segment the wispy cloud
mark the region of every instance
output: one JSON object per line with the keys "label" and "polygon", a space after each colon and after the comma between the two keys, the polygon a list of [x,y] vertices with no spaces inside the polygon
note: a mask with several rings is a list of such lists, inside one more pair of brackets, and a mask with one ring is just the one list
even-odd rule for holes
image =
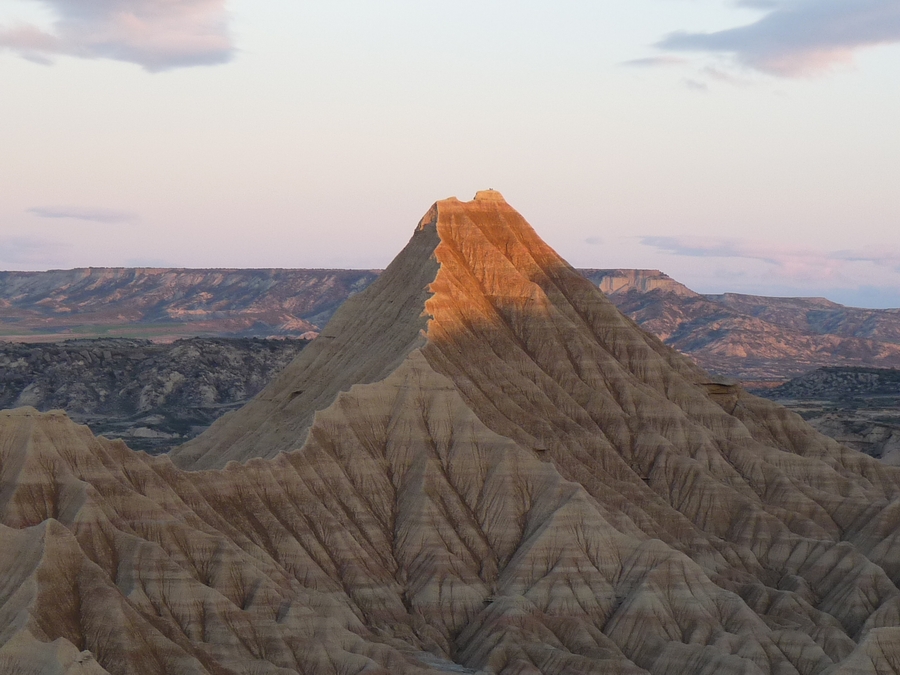
{"label": "wispy cloud", "polygon": [[713,257],[744,258],[760,260],[773,264],[777,264],[787,256],[804,256],[811,255],[810,251],[797,249],[777,248],[736,239],[714,238],[686,236],[646,236],[641,238],[641,243],[675,255],[695,257]]}
{"label": "wispy cloud", "polygon": [[826,72],[836,65],[851,61],[855,52],[874,46],[900,42],[900,2],[896,0],[744,0],[741,5],[760,9],[766,12],[759,20],[751,24],[711,33],[676,32],[665,38],[656,45],[667,50],[733,54],[741,64],[768,73],[788,77],[806,76]]}
{"label": "wispy cloud", "polygon": [[752,84],[751,80],[733,75],[719,68],[711,67],[712,66],[702,69],[702,74],[715,81],[739,87],[748,86]]}
{"label": "wispy cloud", "polygon": [[228,16],[224,0],[32,0],[47,6],[57,16],[52,33],[34,26],[0,27],[0,47],[11,49],[31,60],[47,64],[56,54],[88,58],[104,58],[134,63],[153,73],[179,67],[220,64],[231,60],[235,50],[228,29]]}
{"label": "wispy cloud", "polygon": [[648,68],[679,65],[686,63],[688,61],[684,58],[668,55],[663,56],[656,56],[634,59],[622,62],[618,65],[629,67],[644,68]]}
{"label": "wispy cloud", "polygon": [[900,251],[896,250],[870,249],[856,250],[858,251],[846,250],[838,251],[831,254],[832,259],[854,262],[866,262],[881,266],[890,268],[900,272]]}
{"label": "wispy cloud", "polygon": [[110,224],[117,224],[133,222],[138,219],[136,214],[129,212],[102,208],[63,206],[52,206],[50,207],[36,207],[28,209],[28,212],[43,218],[58,219],[71,219]]}
{"label": "wispy cloud", "polygon": [[683,82],[688,89],[696,92],[705,93],[709,92],[709,88],[706,83],[690,78],[686,78]]}
{"label": "wispy cloud", "polygon": [[640,239],[642,244],[672,255],[705,258],[734,258],[759,261],[768,264],[779,277],[800,280],[820,280],[827,279],[852,281],[858,274],[850,268],[853,263],[861,263],[887,269],[895,273],[900,272],[900,250],[858,250],[826,251],[813,248],[791,247],[752,241],[733,239],[681,236],[647,236]]}
{"label": "wispy cloud", "polygon": [[10,237],[0,237],[0,264],[7,266],[34,265],[41,266],[51,266],[62,262],[61,254],[64,248],[60,243],[27,236],[12,236]]}

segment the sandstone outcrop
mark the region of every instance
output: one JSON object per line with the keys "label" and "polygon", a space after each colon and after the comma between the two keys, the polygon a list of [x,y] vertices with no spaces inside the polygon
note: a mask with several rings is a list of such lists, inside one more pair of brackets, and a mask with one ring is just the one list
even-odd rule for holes
{"label": "sandstone outcrop", "polygon": [[256,399],[168,457],[151,457],[90,434],[60,414],[21,409],[0,414],[0,664],[29,674],[51,663],[56,672],[226,674],[473,672],[511,674],[816,674],[898,672],[900,648],[900,471],[825,438],[787,410],[706,373],[623,316],[593,285],[561,260],[496,192],[469,201],[439,201],[424,218],[407,247],[373,285],[343,305],[324,332]]}
{"label": "sandstone outcrop", "polygon": [[659,290],[665,293],[670,293],[688,298],[700,297],[700,295],[659,270],[633,269],[581,269],[580,272],[597,286],[602,292],[608,296],[633,292],[644,294]]}

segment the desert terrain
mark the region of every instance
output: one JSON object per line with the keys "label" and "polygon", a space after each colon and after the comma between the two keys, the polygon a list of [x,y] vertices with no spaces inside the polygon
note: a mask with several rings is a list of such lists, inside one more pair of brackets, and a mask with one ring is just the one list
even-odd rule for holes
{"label": "desert terrain", "polygon": [[793,379],[779,387],[761,392],[765,396],[798,413],[817,430],[848,446],[892,464],[900,464],[900,370],[889,369],[825,367]]}
{"label": "desert terrain", "polygon": [[375,282],[343,303],[319,335],[256,397],[168,455],[154,457],[95,435],[60,412],[42,413],[27,407],[0,413],[0,667],[11,673],[226,675],[471,672],[503,674],[892,673],[900,662],[900,470],[833,441],[784,408],[706,371],[622,314],[591,282],[561,259],[498,193],[485,190],[472,201],[442,200],[429,210],[400,254]]}
{"label": "desert terrain", "polygon": [[0,272],[0,340],[24,342],[42,342],[76,338],[117,337],[172,341],[181,337],[260,337],[275,336],[301,337],[322,327],[346,298],[364,288],[376,278],[379,270],[282,270],[131,268],[86,268],[43,272]]}
{"label": "desert terrain", "polygon": [[[315,337],[344,300],[375,281],[380,270],[209,270],[96,268],[32,273],[0,272],[0,341],[51,342],[74,338],[109,337],[142,338],[164,343],[183,337]],[[713,374],[735,378],[757,387],[773,386],[822,366],[900,368],[900,310],[877,310],[846,307],[822,298],[781,298],[733,294],[701,295],[657,270],[583,269],[578,271],[598,286],[617,307],[667,344],[688,355]]]}
{"label": "desert terrain", "polygon": [[222,415],[241,406],[257,393],[300,352],[308,341],[295,339],[264,340],[256,338],[185,338],[172,343],[154,343],[147,340],[116,338],[82,339],[56,343],[0,343],[0,409],[30,406],[42,411],[63,409],[73,421],[88,425],[95,434],[125,439],[131,448],[159,454],[197,435]]}

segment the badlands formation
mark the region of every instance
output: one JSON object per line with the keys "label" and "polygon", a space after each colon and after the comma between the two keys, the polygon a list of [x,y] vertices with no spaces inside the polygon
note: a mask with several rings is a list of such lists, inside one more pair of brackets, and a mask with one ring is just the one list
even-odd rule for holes
{"label": "badlands formation", "polygon": [[18,409],[0,414],[0,673],[73,675],[311,675],[468,672],[531,675],[624,673],[782,675],[900,673],[900,472],[820,435],[791,412],[706,375],[697,366],[640,329],[546,245],[498,193],[488,191],[467,202],[443,200],[430,209],[405,249],[372,286],[344,303],[319,338],[247,406],[220,419],[207,433],[165,457],[151,457],[77,427],[64,414]]}
{"label": "badlands formation", "polygon": [[900,309],[877,310],[848,307],[820,298],[784,298],[736,294],[700,295],[657,270],[580,270],[593,281],[620,310],[670,346],[689,356],[705,369],[740,380],[749,386],[781,383],[822,366],[900,368]]}
{"label": "badlands formation", "polygon": [[379,270],[295,269],[82,268],[41,272],[0,272],[0,341],[53,342],[65,339],[99,337],[144,338],[164,341],[196,336],[243,337],[263,337],[275,335],[302,337],[308,332],[316,332],[348,296],[363,289],[377,277]]}

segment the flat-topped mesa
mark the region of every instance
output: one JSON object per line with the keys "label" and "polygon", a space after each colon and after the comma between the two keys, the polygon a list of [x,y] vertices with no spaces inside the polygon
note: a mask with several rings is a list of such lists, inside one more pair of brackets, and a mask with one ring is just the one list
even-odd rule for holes
{"label": "flat-topped mesa", "polygon": [[581,271],[583,275],[597,285],[602,292],[609,295],[628,292],[634,290],[643,293],[647,293],[657,290],[685,297],[699,297],[701,296],[657,269],[585,269]]}

